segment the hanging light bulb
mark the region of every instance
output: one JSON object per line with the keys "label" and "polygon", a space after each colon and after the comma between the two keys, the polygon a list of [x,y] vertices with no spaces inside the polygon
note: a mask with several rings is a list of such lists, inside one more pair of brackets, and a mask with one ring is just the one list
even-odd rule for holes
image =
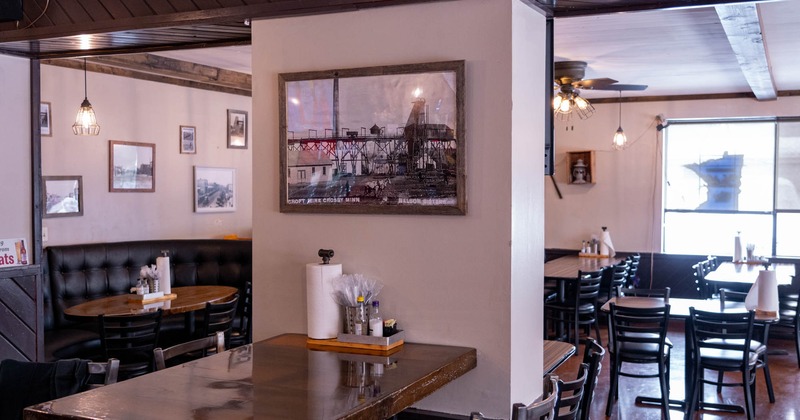
{"label": "hanging light bulb", "polygon": [[91,104],[88,100],[87,89],[87,77],[86,60],[84,57],[84,79],[85,97],[81,105],[72,128],[75,135],[92,136],[99,135],[100,128],[96,120],[96,116]]}
{"label": "hanging light bulb", "polygon": [[621,99],[622,91],[619,91],[620,100],[619,101],[619,123],[617,131],[616,131],[612,140],[612,146],[614,150],[620,150],[624,149],[627,145],[627,138],[621,126],[622,103]]}

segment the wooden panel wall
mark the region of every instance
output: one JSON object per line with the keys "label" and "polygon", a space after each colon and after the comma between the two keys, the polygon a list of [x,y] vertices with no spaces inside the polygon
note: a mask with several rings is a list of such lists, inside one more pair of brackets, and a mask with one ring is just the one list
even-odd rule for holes
{"label": "wooden panel wall", "polygon": [[37,361],[43,359],[43,330],[41,286],[42,282],[41,270],[40,266],[32,266],[24,268],[0,270],[0,360],[8,358],[25,361]]}

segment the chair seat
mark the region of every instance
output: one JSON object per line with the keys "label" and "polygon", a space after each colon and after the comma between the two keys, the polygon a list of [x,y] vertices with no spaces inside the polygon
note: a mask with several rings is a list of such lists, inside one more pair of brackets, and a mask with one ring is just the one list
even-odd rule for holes
{"label": "chair seat", "polygon": [[[730,368],[737,369],[741,364],[743,356],[741,351],[735,350],[727,350],[708,348],[701,348],[699,352],[702,364],[705,366],[715,366],[725,368]],[[751,351],[749,354],[748,366],[755,366],[759,358],[759,354]]]}
{"label": "chair seat", "polygon": [[[732,345],[736,345],[740,346],[744,343],[744,339],[710,339],[705,342],[715,345],[723,344]],[[750,347],[750,351],[760,354],[766,353],[767,347],[760,342],[755,340],[751,340]],[[739,353],[739,357],[741,360],[741,353]]]}
{"label": "chair seat", "polygon": [[[658,358],[658,349],[659,347],[657,343],[646,343],[622,342],[619,345],[619,353],[621,357],[626,358],[636,356],[642,356],[650,358]],[[662,356],[667,356],[669,353],[669,347],[665,346],[663,352]]]}

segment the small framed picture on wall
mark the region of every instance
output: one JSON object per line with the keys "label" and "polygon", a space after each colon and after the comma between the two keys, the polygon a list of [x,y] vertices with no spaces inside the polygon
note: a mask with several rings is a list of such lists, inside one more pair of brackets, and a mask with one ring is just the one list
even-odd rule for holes
{"label": "small framed picture on wall", "polygon": [[185,154],[196,154],[196,130],[194,126],[180,126],[180,153]]}
{"label": "small framed picture on wall", "polygon": [[39,116],[40,130],[41,136],[52,136],[51,127],[51,104],[48,102],[40,102],[40,112]]}
{"label": "small framed picture on wall", "polygon": [[248,113],[245,111],[228,109],[227,112],[227,125],[228,129],[227,142],[227,147],[235,149],[247,149],[247,117]]}

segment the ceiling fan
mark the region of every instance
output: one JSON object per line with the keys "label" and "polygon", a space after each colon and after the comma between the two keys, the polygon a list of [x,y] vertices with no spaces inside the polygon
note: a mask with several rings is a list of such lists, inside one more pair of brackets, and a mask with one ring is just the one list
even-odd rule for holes
{"label": "ceiling fan", "polygon": [[553,100],[553,106],[556,116],[563,120],[569,120],[574,112],[581,119],[587,119],[593,114],[594,108],[587,100],[579,95],[580,89],[621,91],[641,91],[646,89],[648,85],[620,84],[617,80],[606,78],[584,79],[587,63],[582,61],[564,61],[554,63],[554,87],[557,91]]}

